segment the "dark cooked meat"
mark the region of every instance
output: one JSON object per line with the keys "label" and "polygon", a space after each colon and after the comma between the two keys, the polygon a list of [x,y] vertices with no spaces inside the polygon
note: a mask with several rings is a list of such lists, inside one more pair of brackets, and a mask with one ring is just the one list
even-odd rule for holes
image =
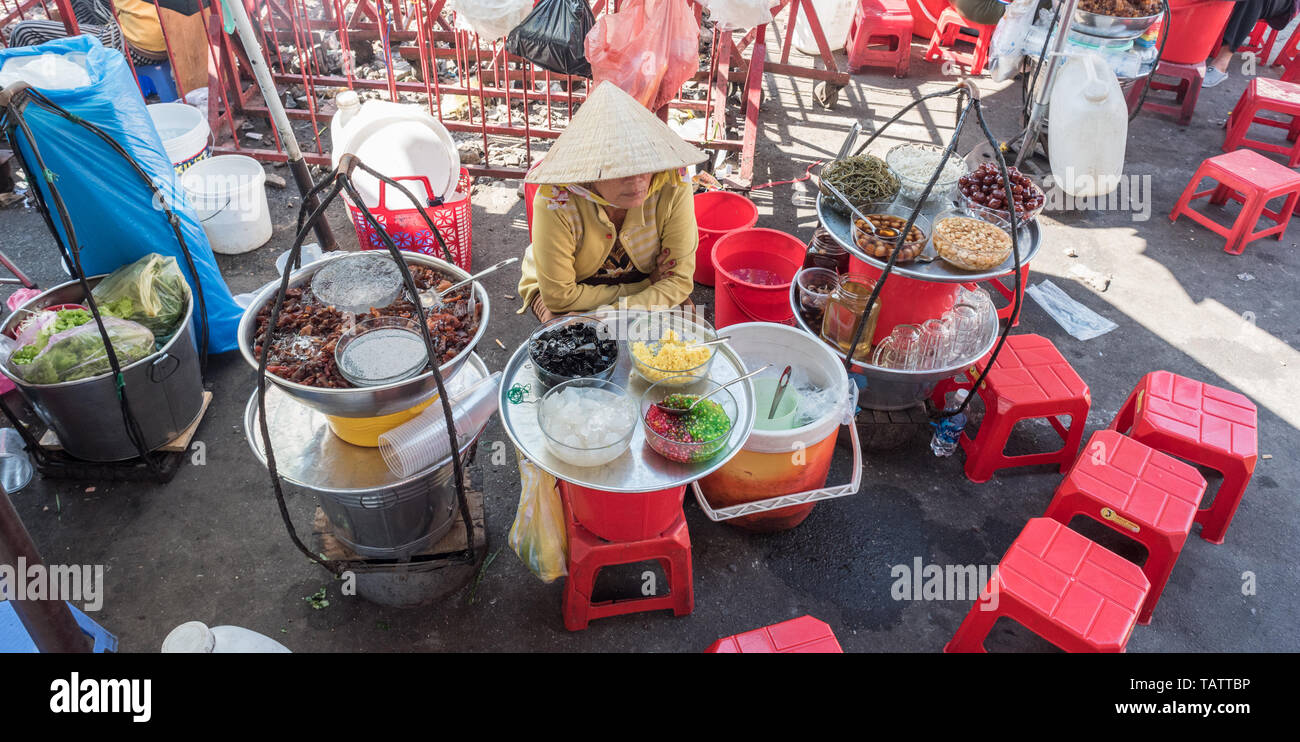
{"label": "dark cooked meat", "polygon": [[[416,307],[405,296],[387,307],[371,309],[367,314],[348,315],[331,307],[313,303],[311,295],[302,288],[288,289],[275,329],[271,334],[268,372],[303,385],[327,388],[350,388],[354,386],[340,374],[335,364],[334,351],[339,337],[357,321],[379,316],[416,317]],[[476,305],[474,318],[468,317],[468,297],[472,284],[443,299],[443,312],[426,311],[427,323],[440,364],[449,361],[468,345],[477,330],[482,305]],[[423,291],[435,285],[441,291],[453,284],[446,276],[430,268],[411,265],[410,270],[417,286]],[[260,360],[274,297],[258,311],[253,353]]]}

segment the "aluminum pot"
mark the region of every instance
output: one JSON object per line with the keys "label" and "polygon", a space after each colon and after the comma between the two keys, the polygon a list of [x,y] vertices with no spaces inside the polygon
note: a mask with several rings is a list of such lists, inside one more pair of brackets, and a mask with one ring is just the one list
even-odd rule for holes
{"label": "aluminum pot", "polygon": [[[438,390],[431,370],[411,378],[385,385],[344,389],[329,389],[299,384],[268,373],[266,378],[305,405],[331,416],[360,418],[377,417],[407,410],[435,396]],[[242,316],[238,330],[239,352],[254,370],[258,369],[258,359],[252,351],[258,311],[276,296],[280,285],[278,281],[261,288]],[[490,314],[490,301],[488,293],[481,283],[475,283],[476,300],[481,309],[479,327],[467,346],[451,360],[438,367],[446,384],[470,358],[479,341],[484,337]],[[456,280],[468,279],[470,274],[457,266],[422,254],[403,252],[407,263],[426,266],[440,271]],[[306,285],[314,274],[330,261],[356,253],[338,252],[304,267],[291,274],[290,288]]]}
{"label": "aluminum pot", "polygon": [[[268,387],[266,402],[268,427],[276,456],[278,474],[285,481],[318,496],[321,508],[330,519],[334,535],[359,555],[368,558],[405,560],[434,544],[460,522],[452,457],[405,479],[391,473],[377,449],[352,445],[332,434],[326,416],[276,387]],[[256,389],[246,405],[244,424],[251,450],[264,466],[267,461],[261,433]],[[473,354],[464,371],[466,384],[489,376],[484,362]],[[486,423],[458,449],[468,482],[468,461]]]}
{"label": "aluminum pot", "polygon": [[[963,372],[973,363],[988,354],[998,339],[995,333],[986,346],[971,358],[944,368],[927,370],[908,370],[884,368],[855,360],[849,373],[863,375],[867,381],[866,387],[859,390],[858,405],[862,408],[888,411],[909,409],[929,398],[938,382]],[[811,328],[802,315],[796,282],[791,288],[790,301],[798,328],[820,338],[820,328]],[[832,346],[830,350],[843,362],[848,355]]]}
{"label": "aluminum pot", "polygon": [[[131,411],[140,428],[146,449],[151,451],[173,440],[196,420],[202,409],[203,386],[193,324],[193,300],[187,296],[185,313],[178,332],[158,351],[122,369]],[[72,456],[92,462],[113,462],[137,458],[138,451],[128,438],[112,373],[49,385],[32,385],[14,374],[6,363],[0,363],[0,373],[11,380],[40,417],[57,435],[62,449]],[[25,314],[22,309],[33,311],[49,306],[84,302],[84,293],[78,281],[70,281],[51,289],[25,303],[0,326],[0,332],[9,335]],[[107,276],[101,275],[87,279],[92,288]]]}

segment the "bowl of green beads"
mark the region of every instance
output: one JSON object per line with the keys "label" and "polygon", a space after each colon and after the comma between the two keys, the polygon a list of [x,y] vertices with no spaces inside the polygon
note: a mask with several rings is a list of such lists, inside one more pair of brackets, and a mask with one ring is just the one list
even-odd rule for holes
{"label": "bowl of green beads", "polygon": [[[698,463],[713,458],[726,447],[738,409],[737,400],[727,388],[713,393],[720,385],[705,377],[689,375],[682,375],[664,379],[650,386],[642,396],[641,411],[646,440],[652,449],[669,460],[681,463]],[[666,412],[655,405],[677,409],[691,408],[689,412],[679,415]]]}

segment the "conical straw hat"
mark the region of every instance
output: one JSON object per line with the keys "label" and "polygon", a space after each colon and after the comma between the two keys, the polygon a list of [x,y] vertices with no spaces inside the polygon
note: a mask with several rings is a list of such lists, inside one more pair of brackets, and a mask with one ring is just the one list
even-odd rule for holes
{"label": "conical straw hat", "polygon": [[708,158],[708,154],[687,143],[644,106],[612,82],[606,81],[600,84],[581,106],[565,131],[560,135],[541,162],[525,179],[527,183],[550,184],[579,184],[675,169],[698,163]]}

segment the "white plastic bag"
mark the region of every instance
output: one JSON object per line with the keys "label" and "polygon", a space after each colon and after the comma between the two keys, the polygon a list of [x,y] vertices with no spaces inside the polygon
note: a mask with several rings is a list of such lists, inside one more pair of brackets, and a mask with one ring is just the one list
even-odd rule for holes
{"label": "white plastic bag", "polygon": [[1020,69],[1022,56],[1027,53],[1034,54],[1039,50],[1026,48],[1025,41],[1034,20],[1033,10],[1037,7],[1038,0],[1015,0],[1006,11],[998,23],[990,43],[990,74],[993,80],[1001,82],[1013,78]]}
{"label": "white plastic bag", "polygon": [[769,8],[779,5],[779,1],[767,0],[699,0],[698,4],[710,11],[710,17],[720,28],[747,32],[759,25],[771,22],[773,18]]}
{"label": "white plastic bag", "polygon": [[1109,332],[1117,327],[1115,323],[1098,314],[1072,298],[1049,280],[1044,280],[1040,284],[1026,288],[1026,294],[1031,297],[1071,335],[1079,340],[1088,340]]}
{"label": "white plastic bag", "polygon": [[81,53],[60,54],[44,53],[44,54],[12,58],[0,68],[0,87],[9,87],[18,82],[25,82],[38,89],[55,90],[73,89],[87,86],[91,83],[86,68],[86,55]]}
{"label": "white plastic bag", "polygon": [[455,11],[456,28],[476,33],[485,41],[494,41],[505,36],[523,21],[533,9],[533,0],[452,0],[448,7]]}

